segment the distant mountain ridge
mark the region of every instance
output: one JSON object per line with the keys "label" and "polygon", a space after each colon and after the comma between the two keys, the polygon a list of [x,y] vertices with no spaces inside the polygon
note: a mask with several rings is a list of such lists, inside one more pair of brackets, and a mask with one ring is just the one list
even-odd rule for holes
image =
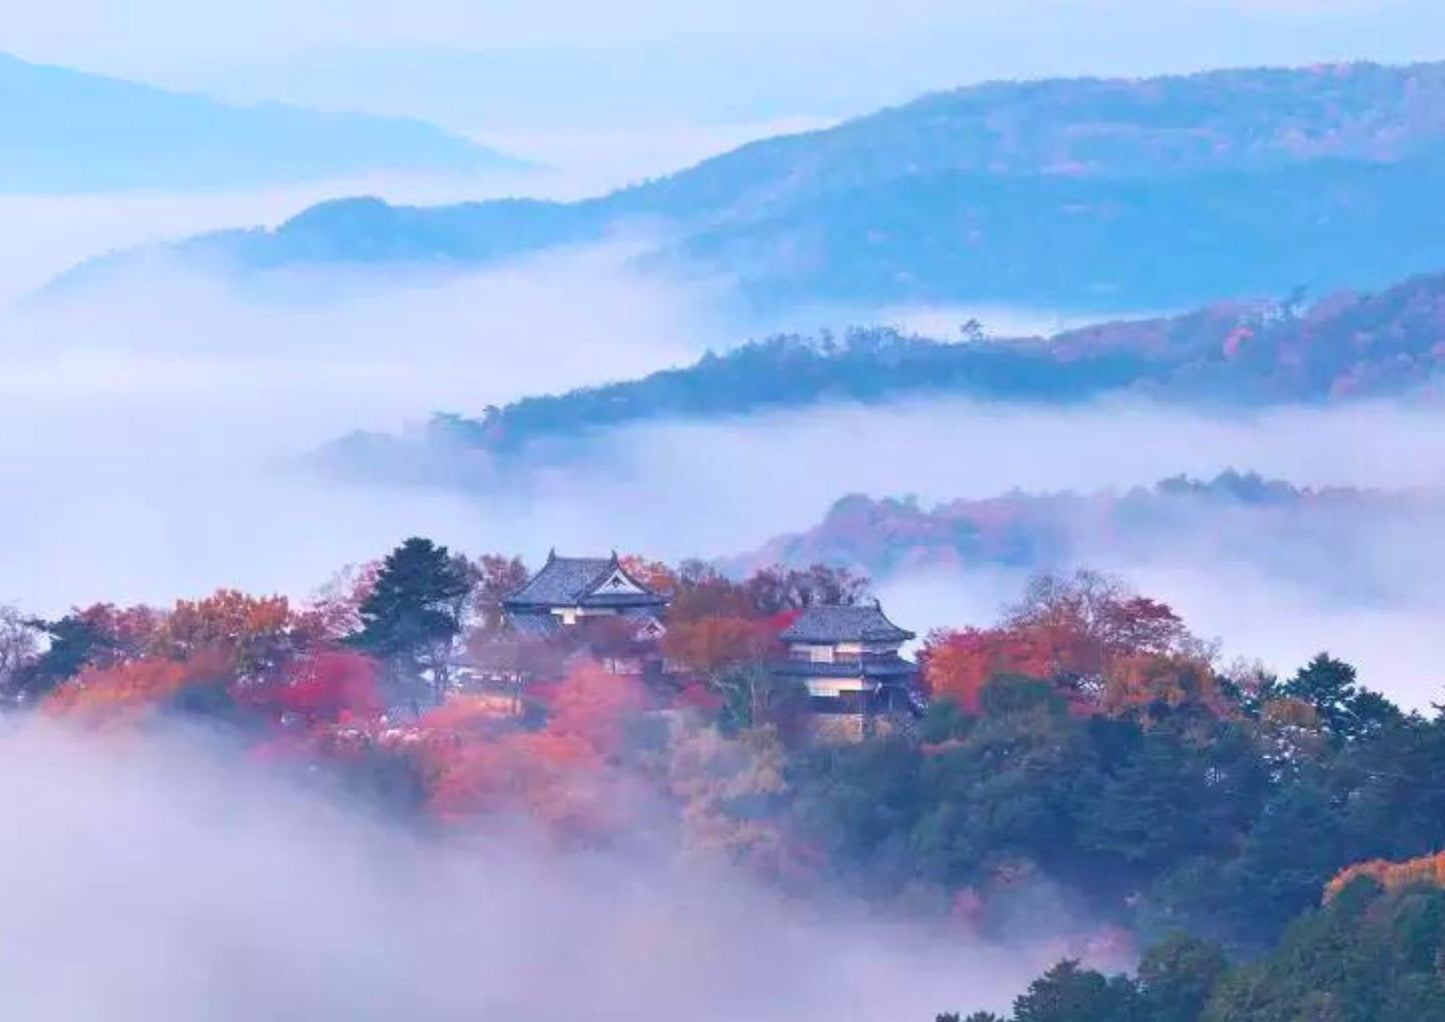
{"label": "distant mountain ridge", "polygon": [[1359,64],[1300,70],[1243,70],[1144,80],[1066,80],[986,85],[935,95],[820,131],[756,142],[678,173],[597,199],[568,204],[516,201],[418,209],[358,198],[315,207],[274,231],[236,231],[184,243],[180,255],[232,272],[322,263],[483,263],[561,244],[593,241],[638,222],[659,226],[671,240],[643,262],[726,273],[763,307],[822,301],[932,302],[999,301],[1078,309],[1180,306],[1216,298],[1274,296],[1302,283],[1318,288],[1378,286],[1445,262],[1445,63],[1399,67]]}
{"label": "distant mountain ridge", "polygon": [[468,172],[526,166],[520,161],[418,120],[347,113],[326,113],[278,104],[235,106],[197,95],[182,94],[108,77],[37,64],[0,53],[0,191],[25,192],[106,191],[128,189],[206,189],[317,180],[378,171]]}
{"label": "distant mountain ridge", "polygon": [[817,525],[801,533],[777,537],[754,552],[726,561],[725,567],[741,573],[763,564],[809,565],[819,563],[847,568],[884,582],[920,571],[943,572],[992,568],[1025,572],[1065,570],[1106,560],[1157,565],[1182,552],[1197,563],[1248,564],[1271,575],[1363,597],[1388,599],[1397,594],[1399,573],[1386,570],[1392,538],[1404,535],[1418,538],[1410,548],[1424,579],[1445,566],[1435,543],[1417,541],[1445,533],[1445,492],[1389,492],[1343,487],[1310,488],[1230,470],[1206,481],[1182,476],[1122,491],[1036,493],[1015,491],[984,499],[952,501],[925,508],[915,500],[854,495],[840,499]]}
{"label": "distant mountain ridge", "polygon": [[320,455],[323,466],[348,476],[474,483],[551,459],[575,458],[616,429],[652,421],[709,422],[796,411],[829,403],[883,404],[945,396],[1009,402],[1070,403],[1116,393],[1230,407],[1252,407],[1416,394],[1437,388],[1445,367],[1445,275],[1417,277],[1378,294],[1338,293],[1315,303],[1220,303],[1177,317],[1100,324],[1048,338],[984,338],[947,342],[906,335],[887,329],[856,330],[841,338],[775,337],[644,378],[520,400],[474,419],[440,414],[421,432],[400,436],[354,434],[331,445]]}

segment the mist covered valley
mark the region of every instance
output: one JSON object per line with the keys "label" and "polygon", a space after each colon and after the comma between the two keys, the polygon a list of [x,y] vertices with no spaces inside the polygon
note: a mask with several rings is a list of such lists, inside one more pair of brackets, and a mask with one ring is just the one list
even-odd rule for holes
{"label": "mist covered valley", "polygon": [[[276,228],[313,201],[364,191],[421,204],[531,194],[574,200],[625,183],[618,180],[396,178],[220,193],[0,197],[0,537],[0,807],[12,839],[0,863],[0,937],[19,950],[6,995],[34,1019],[624,1017],[900,1019],[1014,1006],[1060,958],[1110,973],[1117,1022],[1172,983],[1209,992],[1215,1019],[1246,1019],[1232,990],[1295,990],[1288,961],[1335,962],[1293,918],[1333,927],[1357,902],[1329,900],[1358,870],[1381,877],[1364,934],[1417,910],[1386,866],[1445,846],[1431,771],[1438,751],[1445,510],[1445,413],[1437,398],[1445,287],[1437,277],[1362,279],[1357,290],[1225,296],[1206,305],[1051,307],[992,301],[898,301],[908,287],[764,308],[725,262],[650,259],[680,239],[648,220],[513,259],[313,260],[232,276],[174,241],[245,224]],[[908,636],[924,695],[905,725],[841,745],[812,740],[809,694],[771,676],[785,632],[821,602],[867,614],[874,601]],[[566,650],[507,634],[505,600],[551,552],[602,557],[671,600],[663,688],[624,671],[638,640],[599,628]],[[445,638],[408,645],[382,626],[411,570],[440,586]],[[70,293],[36,290],[91,255],[146,251]],[[1403,247],[1392,267],[1429,262]]]}
{"label": "mist covered valley", "polygon": [[[1164,395],[1103,393],[1056,403],[907,391],[863,402],[844,396],[715,419],[662,416],[538,440],[503,479],[466,469],[470,455],[443,448],[439,472],[401,480],[391,471],[315,472],[310,456],[353,430],[425,438],[438,410],[481,416],[490,407],[691,364],[709,351],[726,352],[767,327],[742,313],[725,280],[641,274],[624,239],[612,246],[571,250],[489,270],[384,278],[362,271],[278,276],[262,291],[239,290],[161,259],[79,302],[15,303],[5,315],[4,452],[7,476],[28,499],[7,503],[5,530],[17,539],[0,567],[0,597],[46,614],[93,601],[158,602],[228,586],[305,596],[343,565],[371,561],[402,535],[422,534],[467,551],[627,550],[674,562],[692,556],[733,561],[782,535],[810,529],[847,493],[935,501],[1146,487],[1177,474],[1205,481],[1233,468],[1302,486],[1367,488],[1417,508],[1380,533],[1361,509],[1338,508],[1336,529],[1306,528],[1284,559],[1269,542],[1206,543],[1209,534],[1249,536],[1227,509],[1198,509],[1178,542],[1095,534],[1050,557],[1027,553],[972,565],[917,558],[879,578],[906,603],[920,630],[987,616],[1014,597],[1031,571],[1080,565],[1106,566],[1192,612],[1194,624],[1238,655],[1267,656],[1282,670],[1306,648],[1261,635],[1250,607],[1277,605],[1300,623],[1281,632],[1309,635],[1312,615],[1343,625],[1342,648],[1384,673],[1373,681],[1406,701],[1427,700],[1433,675],[1377,650],[1402,648],[1382,620],[1400,609],[1423,616],[1436,607],[1419,560],[1440,549],[1439,523],[1427,495],[1441,482],[1441,415],[1427,398],[1242,407],[1170,402]],[[1075,320],[1076,314],[1004,313],[980,309],[1002,328]],[[87,198],[46,224],[89,223],[97,200]],[[941,321],[887,309],[879,322],[939,326]],[[197,217],[194,199],[176,202],[177,217]],[[10,273],[11,294],[32,277]]]}

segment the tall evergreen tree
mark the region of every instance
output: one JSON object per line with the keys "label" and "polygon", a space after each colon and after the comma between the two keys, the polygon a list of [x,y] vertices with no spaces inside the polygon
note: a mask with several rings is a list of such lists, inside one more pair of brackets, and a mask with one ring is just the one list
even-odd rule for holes
{"label": "tall evergreen tree", "polygon": [[386,557],[373,589],[359,608],[362,627],[351,639],[352,644],[386,664],[391,679],[409,693],[429,689],[434,701],[440,702],[450,681],[449,662],[453,640],[461,633],[463,609],[475,581],[465,562],[426,538],[410,538]]}
{"label": "tall evergreen tree", "polygon": [[1399,710],[1382,697],[1359,685],[1354,666],[1321,652],[1283,686],[1282,693],[1312,706],[1337,744],[1372,733],[1400,717]]}
{"label": "tall evergreen tree", "polygon": [[1135,1022],[1142,1018],[1138,989],[1133,982],[1124,976],[1107,977],[1095,971],[1082,969],[1076,961],[1064,961],[1055,966],[1032,984],[1026,993],[1016,1000],[1014,1008],[1014,1022]]}
{"label": "tall evergreen tree", "polygon": [[1223,950],[1215,944],[1183,935],[1175,935],[1146,953],[1138,969],[1138,980],[1141,987],[1146,1018],[1151,1022],[1196,1022],[1228,966]]}
{"label": "tall evergreen tree", "polygon": [[1214,794],[1207,782],[1202,765],[1178,737],[1162,728],[1147,733],[1135,753],[1105,782],[1095,809],[1085,820],[1085,838],[1091,846],[1153,872],[1215,848],[1221,842]]}

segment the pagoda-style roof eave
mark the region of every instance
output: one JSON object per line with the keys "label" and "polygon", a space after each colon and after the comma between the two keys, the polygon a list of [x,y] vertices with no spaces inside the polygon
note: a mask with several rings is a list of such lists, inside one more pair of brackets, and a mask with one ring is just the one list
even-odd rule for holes
{"label": "pagoda-style roof eave", "polygon": [[666,598],[659,597],[649,597],[640,595],[633,599],[601,600],[589,597],[579,601],[542,601],[504,600],[501,605],[502,609],[509,612],[535,612],[562,609],[596,610],[661,609],[667,606]]}
{"label": "pagoda-style roof eave", "polygon": [[899,627],[887,618],[877,602],[870,606],[828,606],[809,608],[787,629],[779,637],[784,643],[833,645],[852,642],[904,643],[917,637],[915,633]]}
{"label": "pagoda-style roof eave", "polygon": [[[666,598],[650,590],[625,570],[615,551],[607,558],[577,558],[559,557],[553,549],[541,570],[502,600],[503,609],[528,610],[559,607],[578,607],[613,608],[625,606],[666,606]],[[601,593],[597,592],[614,574],[619,574],[641,593]]]}
{"label": "pagoda-style roof eave", "polygon": [[918,676],[918,666],[901,658],[894,662],[882,665],[851,663],[836,663],[797,661],[781,661],[771,666],[773,673],[785,676],[823,678],[856,679],[881,682],[910,680]]}

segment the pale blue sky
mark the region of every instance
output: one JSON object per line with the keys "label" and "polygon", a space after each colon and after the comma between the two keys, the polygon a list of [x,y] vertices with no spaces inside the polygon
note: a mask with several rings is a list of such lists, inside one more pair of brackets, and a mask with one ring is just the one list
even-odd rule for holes
{"label": "pale blue sky", "polygon": [[1445,0],[673,0],[158,0],[11,0],[0,24],[0,51],[248,101],[277,99],[313,106],[418,116],[553,163],[593,164],[606,154],[626,154],[628,172],[657,171],[752,137],[861,113],[930,91],[989,79],[1086,74],[1138,75],[1213,67],[1368,59],[1395,61],[1445,58]]}
{"label": "pale blue sky", "polygon": [[[1445,13],[1439,0],[728,0],[724,2],[661,0],[261,0],[198,3],[194,0],[47,0],[43,3],[9,2],[0,26],[0,47],[39,59],[158,75],[317,50],[439,47],[476,50],[598,47],[661,42],[699,51],[724,38],[777,43],[879,46],[925,36],[955,43],[960,65],[983,64],[993,73],[1035,73],[1053,63],[1134,63],[1153,54],[1159,62],[1229,63],[1235,52],[1291,60],[1338,56],[1342,49],[1387,57],[1438,55],[1445,51]],[[996,42],[1015,44],[1001,53]],[[1018,44],[1032,36],[1034,47]]]}

